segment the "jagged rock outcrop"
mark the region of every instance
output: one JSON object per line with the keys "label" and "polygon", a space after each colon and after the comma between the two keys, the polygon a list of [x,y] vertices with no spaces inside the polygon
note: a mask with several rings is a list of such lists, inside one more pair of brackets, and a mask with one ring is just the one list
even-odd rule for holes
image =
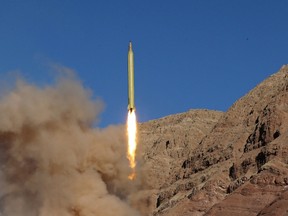
{"label": "jagged rock outcrop", "polygon": [[[169,116],[173,121],[162,123],[163,120],[156,120],[151,123],[144,123],[140,128],[141,143],[144,151],[144,170],[149,173],[144,181],[148,183],[149,187],[154,189],[154,199],[151,204],[155,207],[150,209],[150,214],[170,216],[175,215],[248,215],[283,215],[287,214],[288,171],[288,65],[281,67],[279,72],[271,76],[235,103],[224,115],[217,113],[212,121],[203,122],[207,130],[195,125],[195,115],[191,117],[184,127],[177,129],[177,120],[180,116]],[[194,141],[184,141],[186,137],[196,137]],[[175,141],[181,137],[183,141]],[[187,130],[190,126],[194,130]],[[201,132],[197,136],[198,128]],[[197,120],[201,122],[201,117]]]}
{"label": "jagged rock outcrop", "polygon": [[139,125],[139,138],[140,148],[139,153],[141,156],[143,161],[140,166],[143,174],[142,179],[145,185],[145,189],[144,203],[148,203],[147,206],[151,211],[158,207],[164,202],[168,201],[171,197],[179,191],[191,189],[192,185],[190,183],[176,184],[172,184],[181,179],[180,172],[183,159],[188,157],[190,151],[194,149],[207,133],[208,134],[217,122],[223,113],[218,111],[200,110],[191,110],[184,113],[169,116],[159,119],[150,121]]}

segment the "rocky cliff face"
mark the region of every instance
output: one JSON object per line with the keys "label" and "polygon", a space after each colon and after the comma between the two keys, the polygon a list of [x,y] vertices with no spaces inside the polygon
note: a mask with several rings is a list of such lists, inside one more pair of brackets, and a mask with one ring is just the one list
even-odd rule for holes
{"label": "rocky cliff face", "polygon": [[223,113],[222,112],[205,110],[191,110],[187,112],[170,116],[140,124],[139,131],[140,132],[139,137],[140,146],[139,153],[142,159],[142,164],[140,164],[144,188],[135,199],[141,199],[141,209],[144,216],[159,208],[163,208],[162,204],[172,198],[175,193],[182,190],[181,188],[191,188],[191,185],[189,185],[174,183],[179,181],[183,178],[180,176],[183,162],[183,160],[189,156],[189,152],[193,150],[203,138],[207,134],[210,132]]}
{"label": "rocky cliff face", "polygon": [[143,162],[142,166],[145,173],[143,181],[146,186],[146,199],[150,200],[145,214],[156,215],[232,215],[286,215],[288,211],[288,107],[288,66],[283,66],[278,73],[271,76],[235,103],[226,113],[204,110],[192,110],[186,113],[175,115],[145,123],[140,126],[140,142],[143,154]]}

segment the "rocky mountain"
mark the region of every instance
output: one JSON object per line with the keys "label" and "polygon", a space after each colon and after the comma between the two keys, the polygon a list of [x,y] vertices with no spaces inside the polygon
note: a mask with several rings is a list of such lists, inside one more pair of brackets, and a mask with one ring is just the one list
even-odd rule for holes
{"label": "rocky mountain", "polygon": [[141,169],[144,187],[139,197],[146,205],[140,209],[144,215],[163,215],[167,216],[186,215],[239,215],[243,216],[270,215],[288,215],[288,65],[285,65],[276,73],[257,86],[245,96],[236,101],[226,113],[206,110],[191,110],[185,113],[170,116],[140,124],[139,137],[142,155]]}
{"label": "rocky mountain", "polygon": [[[206,134],[210,132],[223,113],[222,112],[205,110],[190,110],[189,112],[168,116],[157,120],[154,120],[141,124],[139,130],[140,134],[139,137],[140,147],[139,152],[143,161],[141,165],[142,179],[145,189],[140,192],[145,191],[142,203],[147,203],[142,213],[145,215],[159,207],[164,200],[162,200],[162,195],[173,193],[180,190],[178,183],[177,184],[173,184],[182,178],[180,175],[181,167],[183,163],[183,160],[189,156],[189,152],[193,150]],[[186,187],[185,185],[181,185],[180,187]]]}

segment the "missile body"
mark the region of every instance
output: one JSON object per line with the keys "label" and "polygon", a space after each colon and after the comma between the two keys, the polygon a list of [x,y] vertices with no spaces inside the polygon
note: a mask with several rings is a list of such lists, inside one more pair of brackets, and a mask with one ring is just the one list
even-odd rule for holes
{"label": "missile body", "polygon": [[132,43],[130,40],[128,50],[128,111],[133,112],[131,111],[135,110],[134,92],[134,56],[132,48]]}

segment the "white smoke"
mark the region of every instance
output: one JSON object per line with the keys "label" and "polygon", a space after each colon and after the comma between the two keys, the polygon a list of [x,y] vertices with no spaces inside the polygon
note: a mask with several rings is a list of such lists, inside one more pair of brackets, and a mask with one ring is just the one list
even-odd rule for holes
{"label": "white smoke", "polygon": [[[126,199],[135,188],[127,178],[130,172],[128,162],[126,158],[126,134],[124,126],[113,126],[103,129],[96,129],[91,126],[103,108],[101,101],[92,100],[91,93],[86,89],[71,75],[67,75],[58,79],[52,86],[38,87],[18,80],[14,89],[4,94],[0,94],[0,180],[0,216],[7,216],[129,216],[139,215],[127,203]],[[66,68],[62,69],[66,72],[71,70]]]}

